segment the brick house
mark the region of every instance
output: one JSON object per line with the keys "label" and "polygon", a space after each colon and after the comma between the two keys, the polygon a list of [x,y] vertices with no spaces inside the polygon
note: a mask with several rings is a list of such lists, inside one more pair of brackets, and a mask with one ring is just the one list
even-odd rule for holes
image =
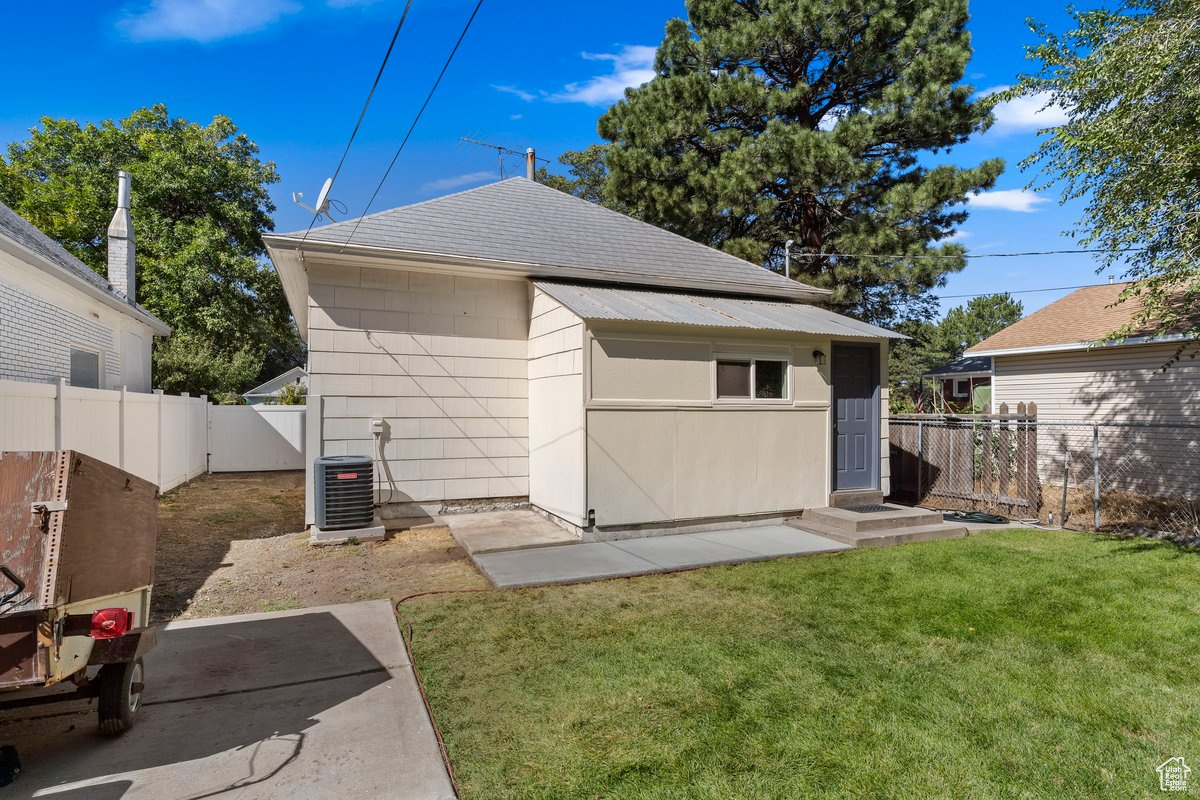
{"label": "brick house", "polygon": [[118,207],[109,228],[108,277],[102,277],[7,206],[0,204],[0,379],[36,382],[55,382],[62,378],[75,387],[114,389],[125,386],[131,391],[148,392],[151,388],[151,352],[153,337],[170,335],[170,328],[136,303],[134,242],[129,212],[129,175],[122,172],[119,179]]}

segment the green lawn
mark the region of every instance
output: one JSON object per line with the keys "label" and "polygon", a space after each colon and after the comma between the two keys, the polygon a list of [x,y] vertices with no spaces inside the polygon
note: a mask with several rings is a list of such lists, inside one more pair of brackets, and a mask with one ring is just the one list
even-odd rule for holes
{"label": "green lawn", "polygon": [[1189,794],[1200,794],[1200,553],[1157,542],[1040,531],[1012,531],[944,541],[565,587],[424,598],[401,607],[415,625],[415,654],[465,798],[853,798],[973,798],[1159,797],[1156,765],[1180,754],[1195,768]]}

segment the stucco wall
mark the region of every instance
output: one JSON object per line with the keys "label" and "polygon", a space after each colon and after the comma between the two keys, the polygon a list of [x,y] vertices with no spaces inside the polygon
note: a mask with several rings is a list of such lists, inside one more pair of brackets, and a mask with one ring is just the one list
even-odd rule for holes
{"label": "stucco wall", "polygon": [[324,455],[376,455],[369,420],[379,417],[388,423],[382,449],[386,465],[378,492],[381,503],[431,502],[452,499],[522,496],[529,494],[527,373],[529,300],[526,281],[374,267],[325,264],[309,259],[309,389],[322,403],[321,449]]}
{"label": "stucco wall", "polygon": [[45,382],[70,379],[70,348],[79,347],[100,353],[100,389],[114,389],[126,384],[130,391],[146,392],[150,390],[150,345],[153,335],[148,327],[7,253],[0,250],[0,379]]}
{"label": "stucco wall", "polygon": [[583,353],[584,325],[580,319],[552,298],[535,288],[533,294],[529,340],[529,416],[530,502],[578,526],[586,525],[586,447],[584,425]]}
{"label": "stucco wall", "polygon": [[[817,367],[811,354],[814,349],[830,350],[825,339],[762,334],[738,337],[729,333],[680,336],[678,332],[636,333],[600,327],[588,339],[589,393],[587,417],[588,501],[601,527],[791,511],[826,504],[829,484],[829,389],[827,367]],[[714,399],[714,358],[728,353],[789,360],[790,398],[783,403],[722,402]]]}

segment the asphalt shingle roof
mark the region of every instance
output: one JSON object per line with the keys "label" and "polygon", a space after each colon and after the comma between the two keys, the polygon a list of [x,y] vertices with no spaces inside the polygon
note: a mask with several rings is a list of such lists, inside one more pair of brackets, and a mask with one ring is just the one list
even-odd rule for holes
{"label": "asphalt shingle roof", "polygon": [[[1081,288],[1033,313],[968,349],[967,355],[982,352],[1062,345],[1072,345],[1100,341],[1130,322],[1143,307],[1137,296],[1118,303],[1121,294],[1130,284],[1125,282],[1105,285]],[[1131,332],[1132,337],[1173,333],[1177,331],[1160,331],[1151,326]]]}
{"label": "asphalt shingle roof", "polygon": [[0,203],[0,235],[29,250],[63,270],[105,292],[133,311],[152,318],[153,314],[115,290],[106,279],[91,269],[68,251],[60,244],[26,220],[5,204]]}
{"label": "asphalt shingle roof", "polygon": [[925,376],[950,376],[977,373],[990,373],[992,369],[992,358],[988,356],[965,356],[954,361],[929,371]]}
{"label": "asphalt shingle roof", "polygon": [[[554,267],[577,271],[560,277],[580,278],[579,270],[595,271],[595,280],[633,284],[661,284],[665,281],[683,288],[712,288],[727,292],[811,298],[824,292],[794,281],[736,257],[524,178],[512,178],[466,191],[364,217],[359,222],[348,220],[310,230],[305,240],[309,243],[351,244],[407,252],[494,260],[549,268],[531,271],[542,277],[555,277]],[[271,240],[304,238],[304,231],[267,237]]]}
{"label": "asphalt shingle roof", "polygon": [[535,281],[534,285],[561,303],[584,320],[619,320],[713,327],[796,332],[811,334],[873,338],[905,338],[899,334],[812,305],[722,296],[701,295]]}

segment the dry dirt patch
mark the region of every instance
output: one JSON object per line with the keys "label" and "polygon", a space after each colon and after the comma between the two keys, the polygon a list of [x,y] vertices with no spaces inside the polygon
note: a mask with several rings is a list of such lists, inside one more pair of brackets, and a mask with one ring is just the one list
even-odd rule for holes
{"label": "dry dirt patch", "polygon": [[394,598],[429,590],[487,587],[486,583],[447,531],[434,530],[415,533],[403,532],[384,543],[315,548],[308,545],[307,533],[303,533],[303,472],[225,474],[203,476],[161,497],[159,508],[159,529],[153,611],[155,621],[284,609],[380,598]]}

